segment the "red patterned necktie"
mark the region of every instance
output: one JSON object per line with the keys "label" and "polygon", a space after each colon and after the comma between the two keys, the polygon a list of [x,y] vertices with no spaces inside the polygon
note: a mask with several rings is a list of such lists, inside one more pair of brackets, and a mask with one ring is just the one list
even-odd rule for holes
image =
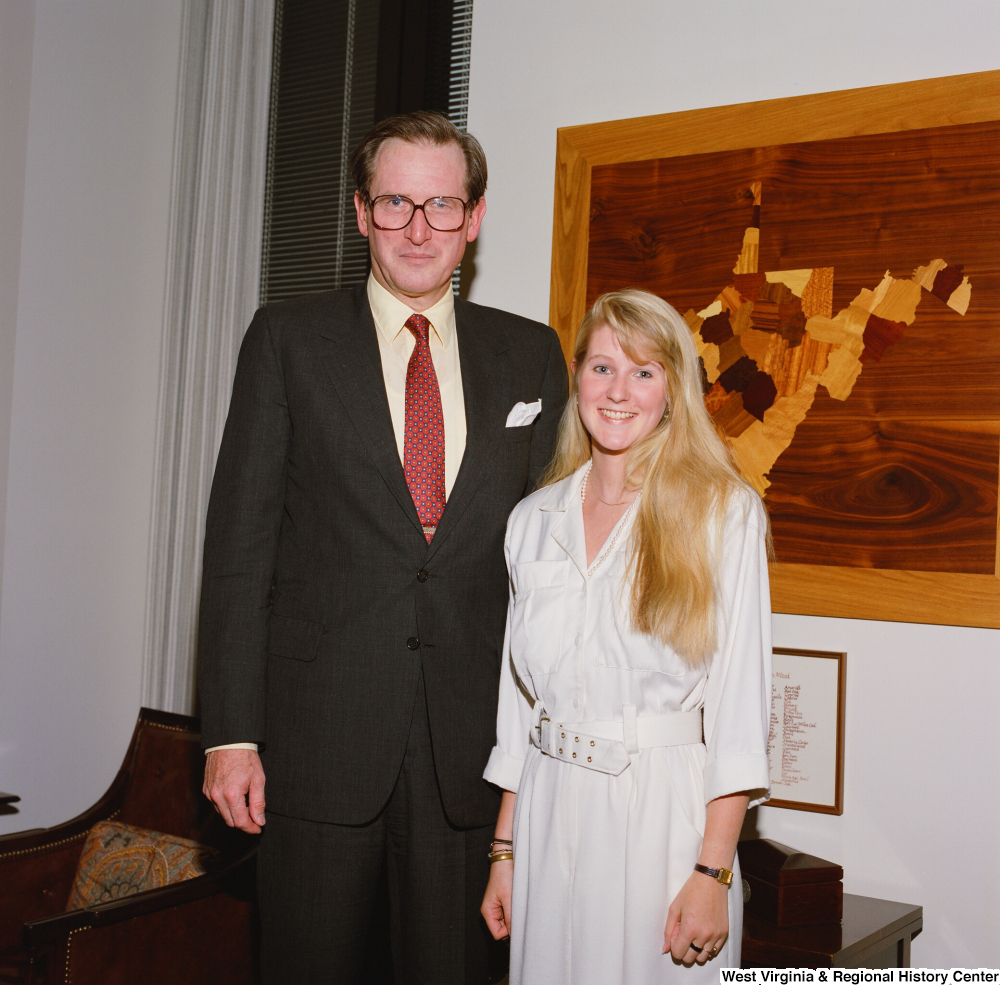
{"label": "red patterned necktie", "polygon": [[440,390],[429,347],[430,320],[419,314],[414,314],[405,322],[405,326],[414,335],[416,342],[407,367],[405,398],[404,470],[408,486],[422,524],[427,542],[431,542],[445,505],[445,437]]}

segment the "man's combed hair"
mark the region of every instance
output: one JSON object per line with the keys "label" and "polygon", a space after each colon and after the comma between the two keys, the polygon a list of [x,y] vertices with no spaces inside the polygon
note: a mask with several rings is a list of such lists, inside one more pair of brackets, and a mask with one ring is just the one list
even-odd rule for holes
{"label": "man's combed hair", "polygon": [[583,320],[575,345],[576,364],[570,397],[559,426],[556,454],[541,483],[551,484],[573,473],[591,457],[591,441],[578,412],[579,378],[591,338],[597,329],[608,325],[629,358],[638,363],[656,361],[664,367],[669,412],[656,428],[630,450],[626,467],[627,485],[642,490],[633,527],[628,580],[632,620],[637,631],[653,636],[670,647],[690,666],[700,666],[711,660],[719,643],[719,566],[725,517],[734,496],[749,505],[757,494],[740,475],[704,404],[700,361],[689,327],[673,307],[649,292],[632,289],[601,295]]}
{"label": "man's combed hair", "polygon": [[459,129],[439,112],[422,110],[388,117],[375,124],[352,154],[349,165],[357,190],[366,202],[370,202],[370,188],[379,147],[387,140],[398,139],[410,143],[424,142],[439,146],[454,144],[461,149],[465,162],[465,195],[470,205],[478,202],[485,193],[487,182],[487,164],[483,148],[472,135]]}

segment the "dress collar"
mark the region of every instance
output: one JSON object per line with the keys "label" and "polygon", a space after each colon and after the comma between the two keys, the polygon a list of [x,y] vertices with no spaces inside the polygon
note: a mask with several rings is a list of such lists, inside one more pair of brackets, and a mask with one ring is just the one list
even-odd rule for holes
{"label": "dress collar", "polygon": [[547,488],[546,493],[539,498],[538,509],[545,512],[566,512],[574,502],[579,502],[582,483],[591,463],[590,458],[569,476]]}

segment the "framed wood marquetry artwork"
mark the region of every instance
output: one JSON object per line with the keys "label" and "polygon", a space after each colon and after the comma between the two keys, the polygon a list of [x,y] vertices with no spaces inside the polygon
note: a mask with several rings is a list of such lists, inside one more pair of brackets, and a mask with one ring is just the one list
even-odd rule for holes
{"label": "framed wood marquetry artwork", "polygon": [[585,308],[603,291],[629,286],[645,288],[672,302],[688,321],[706,368],[707,407],[727,434],[741,470],[764,496],[773,525],[772,604],[775,612],[1000,627],[997,506],[1000,477],[1000,71],[560,129],[558,135],[550,318],[568,354]]}
{"label": "framed wood marquetry artwork", "polygon": [[843,813],[844,743],[844,701],[846,681],[846,653],[773,648],[771,723],[768,744],[771,790],[768,806],[788,808],[839,815]]}

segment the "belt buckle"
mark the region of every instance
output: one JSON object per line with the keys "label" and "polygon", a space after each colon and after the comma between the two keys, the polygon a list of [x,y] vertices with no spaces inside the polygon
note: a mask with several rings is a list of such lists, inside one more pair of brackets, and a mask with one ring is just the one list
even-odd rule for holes
{"label": "belt buckle", "polygon": [[542,723],[546,723],[552,721],[546,716],[541,716],[538,723],[535,727],[538,735],[538,743],[540,749],[542,746]]}

